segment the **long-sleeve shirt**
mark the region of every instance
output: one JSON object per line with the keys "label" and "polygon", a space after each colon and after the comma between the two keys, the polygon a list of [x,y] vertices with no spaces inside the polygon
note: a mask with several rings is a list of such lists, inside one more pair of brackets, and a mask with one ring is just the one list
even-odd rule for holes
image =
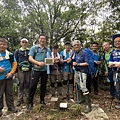
{"label": "long-sleeve shirt", "polygon": [[108,67],[110,56],[110,55],[113,50],[111,47],[110,52],[105,52],[104,57],[104,63],[106,72],[108,72]]}

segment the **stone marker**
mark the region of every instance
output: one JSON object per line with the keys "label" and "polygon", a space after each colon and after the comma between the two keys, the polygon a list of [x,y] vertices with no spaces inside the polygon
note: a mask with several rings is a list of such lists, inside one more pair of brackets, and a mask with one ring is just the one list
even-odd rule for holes
{"label": "stone marker", "polygon": [[67,103],[60,103],[60,108],[65,108],[66,110],[67,106]]}
{"label": "stone marker", "polygon": [[59,105],[58,107],[59,103],[59,99],[56,97],[52,97],[51,100],[51,104],[50,105],[51,109],[58,109]]}

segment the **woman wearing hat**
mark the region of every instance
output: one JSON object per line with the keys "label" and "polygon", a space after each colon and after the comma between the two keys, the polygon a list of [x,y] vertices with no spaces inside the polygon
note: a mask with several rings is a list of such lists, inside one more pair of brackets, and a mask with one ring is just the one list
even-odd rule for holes
{"label": "woman wearing hat", "polygon": [[[50,65],[50,76],[51,88],[51,92],[52,96],[55,96],[56,88],[55,90],[55,86],[57,89],[57,96],[60,97],[62,96],[62,84],[61,73],[61,69],[63,61],[60,59],[60,54],[59,56],[58,49],[59,49],[58,45],[54,44],[56,45],[53,45],[52,50],[52,57],[54,60],[54,64],[52,65]],[[57,88],[56,86],[57,83]]]}

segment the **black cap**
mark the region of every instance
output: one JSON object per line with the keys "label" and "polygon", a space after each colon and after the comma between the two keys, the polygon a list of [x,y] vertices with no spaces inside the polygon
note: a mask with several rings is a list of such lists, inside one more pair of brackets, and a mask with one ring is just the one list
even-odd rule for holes
{"label": "black cap", "polygon": [[71,42],[67,41],[67,43],[66,41],[64,45],[68,45],[67,44],[71,45]]}
{"label": "black cap", "polygon": [[55,44],[51,47],[54,48],[58,49],[60,47],[56,44]]}

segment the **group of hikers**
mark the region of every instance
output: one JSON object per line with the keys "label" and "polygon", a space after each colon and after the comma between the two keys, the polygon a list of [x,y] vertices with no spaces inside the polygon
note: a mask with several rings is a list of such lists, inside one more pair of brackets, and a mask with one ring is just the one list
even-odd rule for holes
{"label": "group of hikers", "polygon": [[[38,38],[38,45],[33,45],[30,49],[28,48],[29,40],[25,38],[21,39],[20,42],[21,47],[15,50],[14,54],[7,50],[8,46],[8,41],[4,38],[0,38],[0,116],[2,116],[2,110],[4,106],[3,98],[5,93],[6,103],[8,110],[14,113],[18,112],[18,109],[14,106],[13,91],[12,92],[13,84],[13,78],[12,80],[13,75],[17,77],[19,81],[18,92],[18,98],[16,106],[20,106],[23,102],[25,95],[27,102],[27,111],[31,111],[33,107],[33,101],[37,86],[40,81],[40,104],[46,105],[45,100],[46,89],[46,85],[48,80],[48,74],[50,77],[50,90],[52,97],[56,96],[60,99],[73,99],[74,95],[74,85],[75,81],[78,87],[80,95],[79,104],[85,101],[86,105],[85,112],[86,114],[92,110],[91,106],[91,102],[90,95],[92,92],[91,88],[93,84],[94,90],[94,94],[99,95],[101,94],[98,88],[98,83],[99,69],[98,69],[101,63],[104,62],[105,70],[105,74],[110,84],[110,95],[114,98],[118,98],[118,105],[114,107],[120,109],[120,69],[120,34],[116,34],[112,36],[112,43],[113,47],[111,48],[109,42],[103,42],[102,46],[104,51],[104,56],[98,50],[99,45],[97,42],[93,42],[89,48],[83,48],[81,42],[78,40],[74,40],[72,43],[68,41],[64,43],[64,50],[59,52],[59,45],[57,44],[52,45],[52,50],[46,46],[46,37],[43,33]],[[49,64],[44,61],[50,58],[53,60]]]}

